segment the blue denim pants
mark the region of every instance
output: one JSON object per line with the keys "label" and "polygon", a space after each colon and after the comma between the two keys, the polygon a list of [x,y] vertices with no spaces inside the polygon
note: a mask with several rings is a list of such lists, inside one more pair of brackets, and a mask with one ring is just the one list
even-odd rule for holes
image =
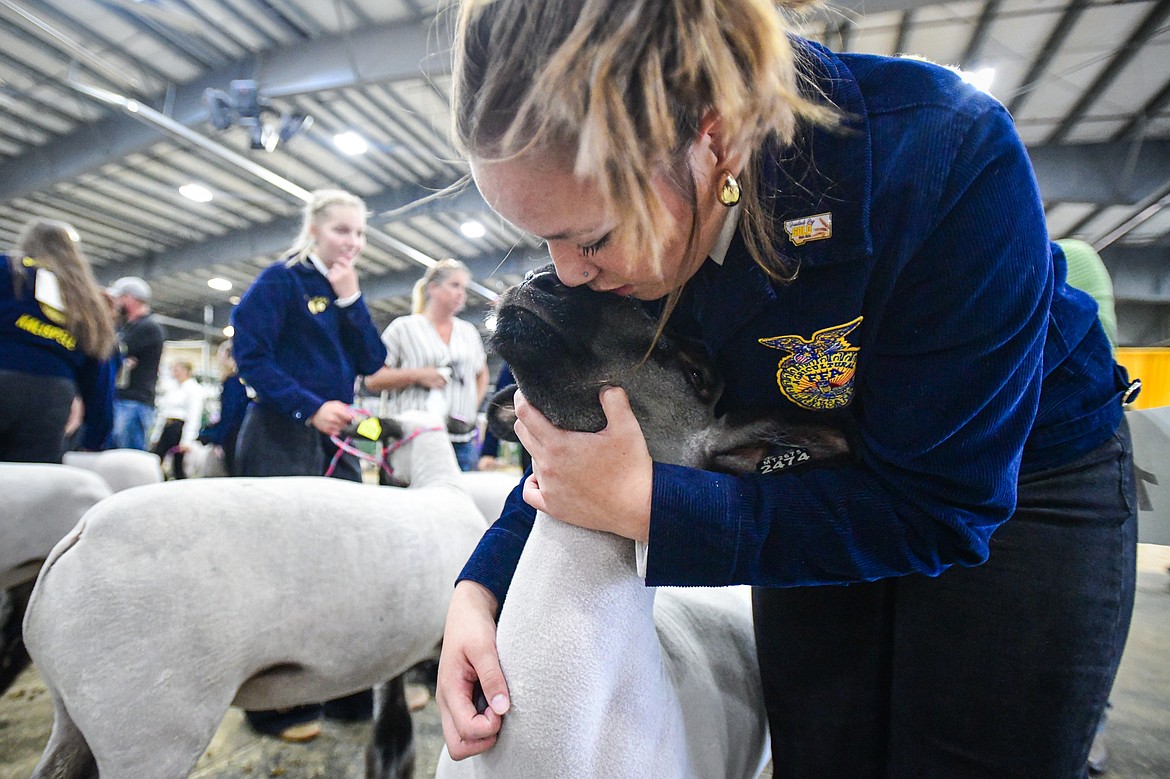
{"label": "blue denim pants", "polygon": [[473,471],[477,469],[479,447],[477,441],[473,439],[465,442],[452,442],[453,447],[459,467],[463,472]]}
{"label": "blue denim pants", "polygon": [[1132,611],[1135,584],[1137,508],[1130,438],[1125,421],[1109,442],[1071,463],[1020,478],[1016,514],[993,534],[989,561],[974,568],[953,567],[936,578],[917,575],[845,586],[753,590],[757,643],[777,777],[819,779],[1014,777],[1065,779],[1085,776],[1088,751],[1120,661]]}
{"label": "blue denim pants", "polygon": [[112,435],[112,447],[117,448],[147,450],[151,431],[155,420],[155,408],[151,405],[137,401],[117,399],[114,403],[114,421]]}

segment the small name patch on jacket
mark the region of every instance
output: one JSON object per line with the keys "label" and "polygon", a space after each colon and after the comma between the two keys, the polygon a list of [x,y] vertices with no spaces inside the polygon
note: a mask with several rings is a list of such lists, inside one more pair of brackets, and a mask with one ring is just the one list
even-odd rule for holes
{"label": "small name patch on jacket", "polygon": [[311,314],[317,315],[325,311],[328,307],[330,303],[329,298],[322,296],[317,296],[309,299],[307,303],[307,307]]}
{"label": "small name patch on jacket", "polygon": [[799,246],[807,242],[823,240],[832,237],[832,212],[825,213],[784,221],[783,226],[790,240],[794,245]]}
{"label": "small name patch on jacket", "polygon": [[791,401],[801,407],[814,410],[826,410],[843,408],[851,402],[858,347],[852,346],[845,337],[859,326],[864,317],[858,317],[850,322],[816,331],[808,340],[796,334],[759,339],[759,344],[790,353],[778,362],[777,383],[782,393]]}

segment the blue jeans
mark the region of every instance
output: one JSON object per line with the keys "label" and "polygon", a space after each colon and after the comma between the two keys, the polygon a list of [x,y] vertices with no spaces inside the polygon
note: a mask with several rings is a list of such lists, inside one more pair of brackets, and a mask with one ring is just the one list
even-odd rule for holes
{"label": "blue jeans", "polygon": [[476,470],[478,459],[478,448],[477,441],[475,439],[465,442],[451,442],[461,471],[467,472]]}
{"label": "blue jeans", "polygon": [[992,537],[989,561],[972,569],[956,566],[936,578],[914,575],[855,585],[753,590],[757,643],[777,777],[866,779],[1026,777],[1033,779],[1085,777],[1087,755],[1121,657],[1132,611],[1135,584],[1136,500],[1129,430],[1125,422],[1109,442],[1071,463],[1020,478],[1017,511]]}
{"label": "blue jeans", "polygon": [[153,406],[137,401],[117,399],[114,403],[114,424],[111,438],[113,448],[147,450],[148,439],[155,419],[155,410]]}

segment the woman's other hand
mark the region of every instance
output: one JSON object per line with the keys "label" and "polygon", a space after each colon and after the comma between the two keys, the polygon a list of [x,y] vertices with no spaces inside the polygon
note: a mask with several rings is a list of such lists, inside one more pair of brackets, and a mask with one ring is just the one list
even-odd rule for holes
{"label": "woman's other hand", "polygon": [[[491,592],[477,583],[465,579],[456,585],[448,611],[437,677],[436,700],[439,706],[444,739],[449,753],[455,761],[484,752],[496,743],[502,720],[510,705],[507,688],[500,665],[495,642],[496,630],[495,615],[499,605]],[[488,704],[481,714],[476,707],[477,684]]]}
{"label": "woman's other hand", "polygon": [[625,390],[609,386],[601,391],[600,400],[608,425],[598,433],[571,432],[557,428],[517,391],[516,396],[517,421],[514,428],[519,440],[532,457],[534,474],[525,481],[523,497],[528,504],[561,521],[587,528],[609,532],[639,541],[648,541],[653,465],[640,426],[633,414]]}
{"label": "woman's other hand", "polygon": [[343,428],[351,422],[355,414],[347,404],[335,400],[331,400],[324,403],[314,414],[309,421],[312,426],[326,435],[335,436],[339,435]]}
{"label": "woman's other hand", "polygon": [[450,372],[450,368],[444,369],[432,367],[416,368],[416,376],[415,383],[423,387],[430,389],[440,389],[446,386]]}

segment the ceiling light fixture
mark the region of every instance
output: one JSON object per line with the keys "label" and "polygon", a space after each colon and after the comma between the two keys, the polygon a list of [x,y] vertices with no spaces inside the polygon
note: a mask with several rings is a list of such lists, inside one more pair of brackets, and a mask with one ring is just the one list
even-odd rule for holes
{"label": "ceiling light fixture", "polygon": [[333,139],[334,143],[340,151],[350,156],[354,156],[364,154],[368,149],[368,144],[361,136],[354,132],[350,131],[346,131],[335,135]]}
{"label": "ceiling light fixture", "polygon": [[467,237],[472,238],[482,238],[486,233],[486,229],[479,221],[472,220],[462,224],[460,227],[461,232]]}
{"label": "ceiling light fixture", "polygon": [[180,194],[189,199],[196,202],[203,203],[210,202],[213,198],[213,193],[209,188],[197,183],[191,183],[180,186],[178,190]]}
{"label": "ceiling light fixture", "polygon": [[233,283],[228,279],[220,277],[214,277],[207,280],[207,285],[211,288],[220,291],[230,291],[233,287]]}

